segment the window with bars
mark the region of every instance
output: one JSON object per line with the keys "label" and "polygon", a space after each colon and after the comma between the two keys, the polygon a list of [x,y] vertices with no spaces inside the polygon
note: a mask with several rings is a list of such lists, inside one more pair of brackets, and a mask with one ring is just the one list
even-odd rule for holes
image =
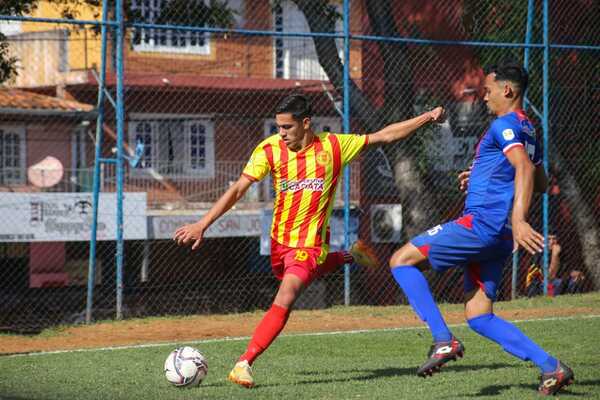
{"label": "window with bars", "polygon": [[25,183],[25,134],[23,129],[8,127],[0,127],[0,184],[21,184]]}
{"label": "window with bars", "polygon": [[154,171],[171,178],[186,177],[214,177],[214,123],[207,119],[167,118],[155,118],[151,117],[129,121],[129,141],[132,148],[139,142],[144,143],[144,152],[141,162],[141,168],[135,169],[134,175],[140,171]]}
{"label": "window with bars", "polygon": [[[139,28],[135,28],[133,32],[132,39],[133,49],[136,51],[159,52],[200,54],[205,55],[210,54],[209,38],[209,34],[204,32],[196,32],[173,29]],[[162,11],[168,4],[169,0],[132,0],[132,11],[140,16],[143,22],[149,24],[159,23]],[[208,4],[208,0],[204,0],[204,4]]]}
{"label": "window with bars", "polygon": [[189,125],[190,129],[190,144],[189,148],[190,158],[190,169],[197,171],[202,171],[206,169],[206,162],[207,158],[206,156],[207,142],[206,140],[207,134],[205,125],[196,121],[192,121]]}
{"label": "window with bars", "polygon": [[130,143],[132,147],[139,142],[144,143],[144,152],[142,160],[143,165],[147,168],[153,168],[153,152],[152,150],[155,145],[152,132],[153,130],[151,121],[136,121],[131,123],[135,127],[134,132],[134,139],[132,143]]}
{"label": "window with bars", "polygon": [[59,38],[58,61],[58,68],[59,72],[69,72],[69,30],[61,30],[59,34]]}

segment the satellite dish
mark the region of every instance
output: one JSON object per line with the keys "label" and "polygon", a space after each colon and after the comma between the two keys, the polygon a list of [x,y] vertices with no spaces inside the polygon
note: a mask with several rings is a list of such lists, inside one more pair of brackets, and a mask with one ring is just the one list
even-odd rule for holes
{"label": "satellite dish", "polygon": [[48,156],[41,161],[33,165],[28,168],[28,178],[30,183],[36,187],[41,188],[48,188],[53,186],[60,182],[63,176],[64,170],[62,163],[56,157]]}

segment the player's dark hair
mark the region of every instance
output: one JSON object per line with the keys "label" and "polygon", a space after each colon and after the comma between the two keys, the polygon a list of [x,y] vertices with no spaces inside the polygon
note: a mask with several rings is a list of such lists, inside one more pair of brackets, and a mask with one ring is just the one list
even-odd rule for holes
{"label": "player's dark hair", "polygon": [[312,115],[312,110],[310,102],[307,97],[301,94],[292,94],[283,99],[276,108],[275,113],[277,114],[288,113],[292,114],[294,119],[300,121],[308,117],[309,119]]}
{"label": "player's dark hair", "polygon": [[523,94],[527,88],[529,79],[527,72],[520,63],[512,59],[505,59],[499,63],[488,67],[485,70],[485,74],[495,73],[495,81],[508,81],[516,85],[521,94]]}

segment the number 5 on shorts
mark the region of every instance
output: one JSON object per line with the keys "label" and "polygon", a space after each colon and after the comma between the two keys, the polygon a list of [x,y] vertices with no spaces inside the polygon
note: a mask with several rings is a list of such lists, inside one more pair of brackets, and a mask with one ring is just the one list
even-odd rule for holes
{"label": "number 5 on shorts", "polygon": [[440,225],[439,225],[432,228],[427,231],[428,235],[433,236],[437,234],[437,233],[443,229],[444,228]]}

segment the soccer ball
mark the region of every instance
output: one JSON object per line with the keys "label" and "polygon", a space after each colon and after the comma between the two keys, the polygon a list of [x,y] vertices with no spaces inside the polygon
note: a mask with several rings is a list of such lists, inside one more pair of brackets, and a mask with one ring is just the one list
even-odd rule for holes
{"label": "soccer ball", "polygon": [[164,367],[165,376],[168,381],[174,385],[180,387],[185,387],[196,386],[200,384],[207,374],[208,370],[207,362],[204,356],[196,349],[192,347],[186,346],[175,349],[170,353],[165,362]]}

